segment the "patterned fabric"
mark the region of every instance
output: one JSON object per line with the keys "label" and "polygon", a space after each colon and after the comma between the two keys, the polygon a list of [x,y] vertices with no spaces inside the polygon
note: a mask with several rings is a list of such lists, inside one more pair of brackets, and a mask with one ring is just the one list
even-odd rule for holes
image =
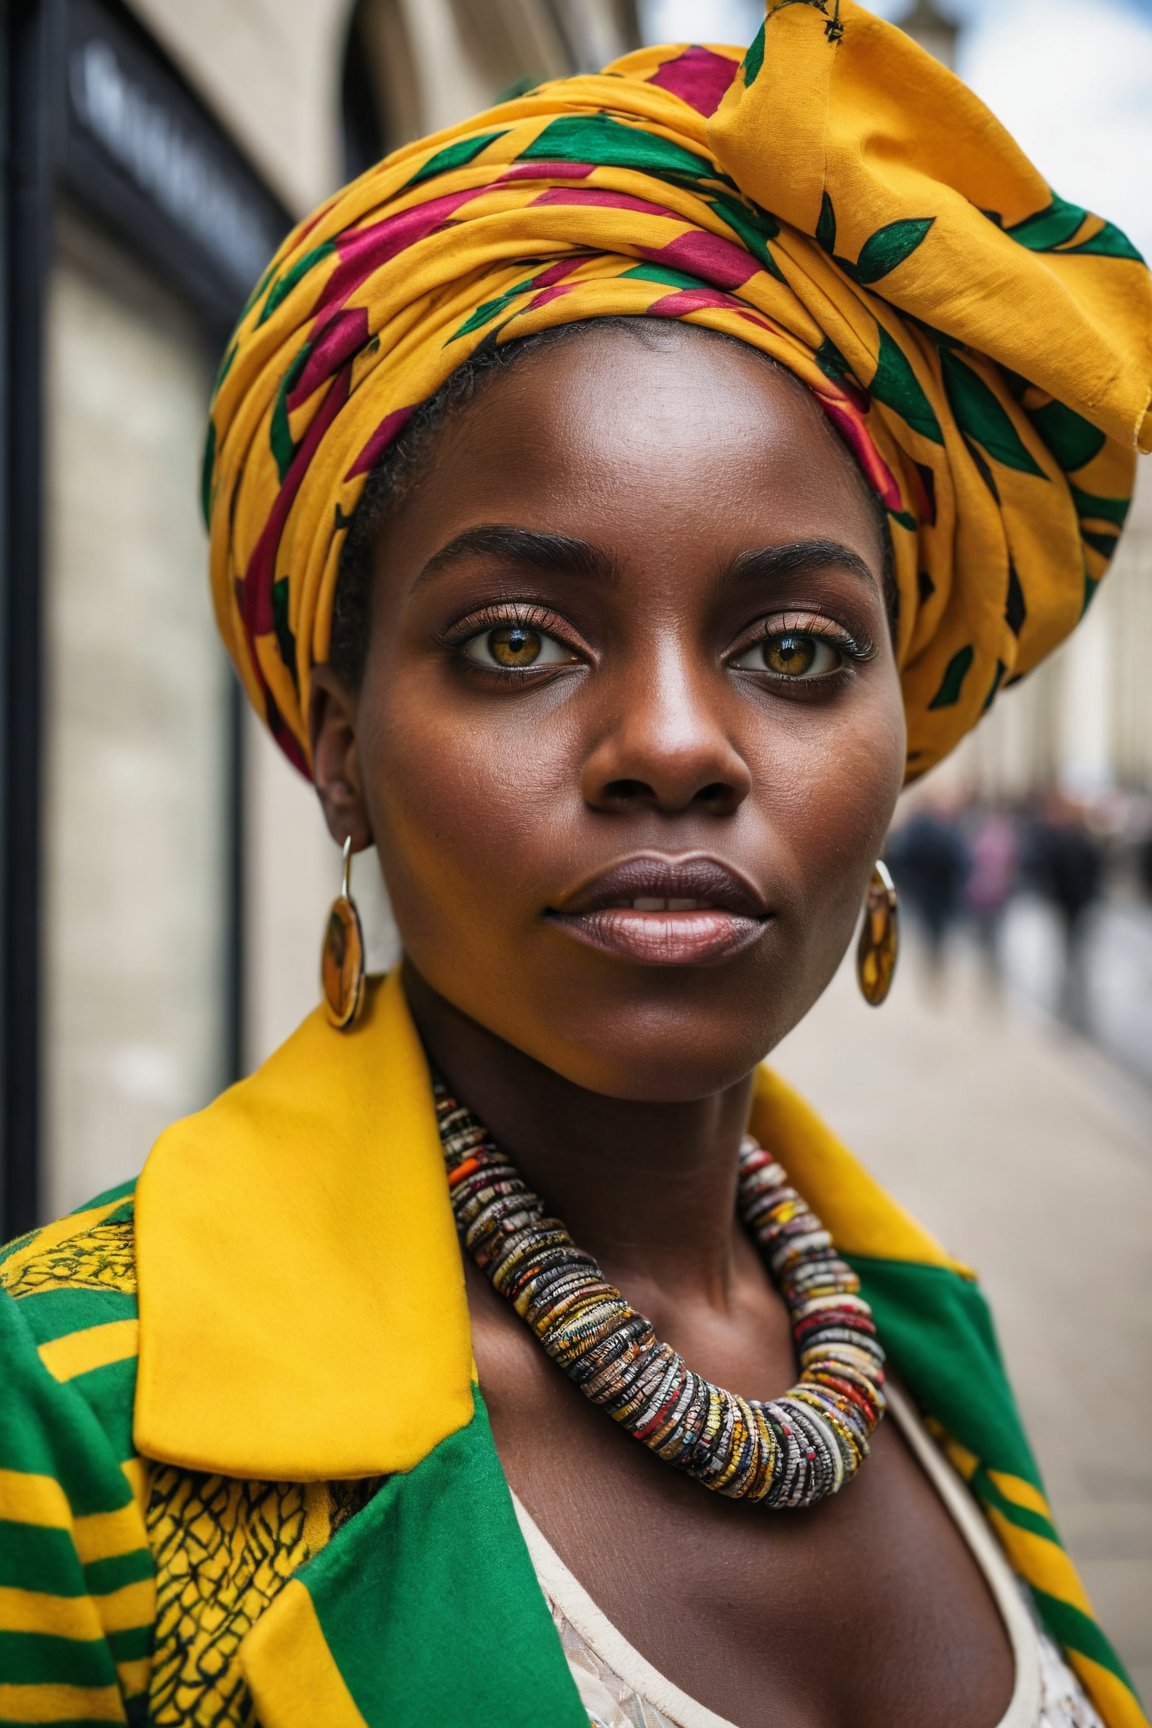
{"label": "patterned fabric", "polygon": [[253,1722],[252,1700],[239,1663],[240,1644],[292,1575],[362,1507],[379,1486],[379,1478],[330,1483],[242,1482],[142,1460],[130,1440],[136,1371],[137,1299],[131,1183],[81,1212],[11,1246],[0,1263],[0,1359],[11,1398],[0,1415],[0,1723],[146,1722],[158,1728],[224,1728]]}
{"label": "patterned fabric", "polygon": [[[161,1138],[134,1193],[121,1189],[0,1253],[0,1723],[82,1728],[101,1722],[316,1728],[416,1728],[467,1719],[470,1728],[587,1728],[587,1719],[524,1543],[478,1391],[470,1385],[466,1302],[427,1070],[397,976],[370,986],[364,1018],[351,1037],[334,1030],[319,1009],[258,1072]],[[761,1075],[750,1129],[777,1151],[859,1275],[895,1370],[968,1484],[1008,1559],[1108,1728],[1149,1728],[1056,1533],[978,1287],[883,1191],[779,1079]],[[382,1264],[383,1218],[405,1217],[405,1243]],[[437,1356],[419,1318],[461,1338]]]}
{"label": "patterned fabric", "polygon": [[909,777],[937,762],[980,717],[1000,689],[1029,670],[1075,626],[1107,565],[1128,508],[1136,446],[1151,447],[1152,289],[1140,256],[1117,228],[1055,194],[978,100],[904,34],[848,0],[768,0],[766,22],[749,50],[664,47],[633,54],[597,74],[549,83],[451,130],[402,148],[324,204],[286,239],[245,309],[220,371],[204,457],[216,618],[253,703],[293,762],[308,772],[305,719],[311,666],[326,659],[343,536],[368,476],[412,413],[474,349],[580,319],[631,314],[685,320],[736,336],[784,365],[816,393],[887,508],[900,601],[897,648],[909,725]]}

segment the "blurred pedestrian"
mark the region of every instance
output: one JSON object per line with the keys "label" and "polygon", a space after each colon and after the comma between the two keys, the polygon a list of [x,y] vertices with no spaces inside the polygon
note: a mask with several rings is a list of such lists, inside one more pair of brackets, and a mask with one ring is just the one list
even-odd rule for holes
{"label": "blurred pedestrian", "polygon": [[1001,938],[1005,913],[1016,884],[1020,865],[1021,847],[1016,823],[1006,810],[992,810],[977,814],[968,831],[969,869],[963,891],[963,902],[982,962],[985,979],[994,988],[999,988],[1002,972]]}
{"label": "blurred pedestrian", "polygon": [[1057,791],[1047,797],[1042,816],[1034,822],[1028,837],[1024,866],[1028,882],[1055,915],[1060,937],[1061,959],[1056,1009],[1063,1020],[1078,1030],[1087,1030],[1090,1020],[1088,981],[1088,943],[1092,911],[1101,896],[1104,877],[1104,852],[1101,844],[1089,828],[1080,806]]}
{"label": "blurred pedestrian", "polygon": [[969,849],[956,819],[947,803],[925,804],[890,836],[886,853],[899,890],[921,932],[925,946],[928,979],[934,990],[943,986],[951,936],[959,923],[970,865]]}

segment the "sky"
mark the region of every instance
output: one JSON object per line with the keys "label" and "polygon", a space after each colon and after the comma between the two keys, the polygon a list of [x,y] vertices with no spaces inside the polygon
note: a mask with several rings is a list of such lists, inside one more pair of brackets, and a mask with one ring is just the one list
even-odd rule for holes
{"label": "sky", "polygon": [[[937,0],[938,7],[963,24],[956,70],[1010,129],[1050,184],[1064,196],[1107,217],[1123,228],[1146,255],[1152,258],[1152,0]],[[748,41],[763,15],[763,0],[641,0],[643,24],[649,40]],[[910,10],[909,0],[873,0],[871,9],[895,21]]]}

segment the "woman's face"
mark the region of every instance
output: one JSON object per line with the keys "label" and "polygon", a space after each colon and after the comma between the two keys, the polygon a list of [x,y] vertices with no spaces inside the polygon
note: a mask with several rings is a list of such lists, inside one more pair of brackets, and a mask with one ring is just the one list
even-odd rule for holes
{"label": "woman's face", "polygon": [[587,332],[494,374],[440,434],[426,474],[386,524],[377,551],[367,663],[360,690],[344,694],[325,671],[315,709],[317,780],[335,833],[375,839],[408,962],[434,991],[483,1026],[572,1082],[616,1097],[667,1102],[704,1096],[738,1080],[796,1024],[827,985],[850,939],[901,782],[906,740],[883,592],[881,535],[861,478],[815,403],[794,380],[734,345],[677,326],[640,339],[625,332]]}

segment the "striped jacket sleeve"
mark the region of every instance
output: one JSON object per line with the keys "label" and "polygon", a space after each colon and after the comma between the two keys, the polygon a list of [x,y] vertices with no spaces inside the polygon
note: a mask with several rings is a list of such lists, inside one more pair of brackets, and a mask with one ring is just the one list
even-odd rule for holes
{"label": "striped jacket sleeve", "polygon": [[58,1728],[145,1721],[155,1600],[154,1569],[138,1499],[140,1465],[131,1446],[131,1412],[135,1367],[136,1305],[131,1249],[131,1202],[116,1196],[11,1248],[0,1265],[0,1725],[53,1724]]}

